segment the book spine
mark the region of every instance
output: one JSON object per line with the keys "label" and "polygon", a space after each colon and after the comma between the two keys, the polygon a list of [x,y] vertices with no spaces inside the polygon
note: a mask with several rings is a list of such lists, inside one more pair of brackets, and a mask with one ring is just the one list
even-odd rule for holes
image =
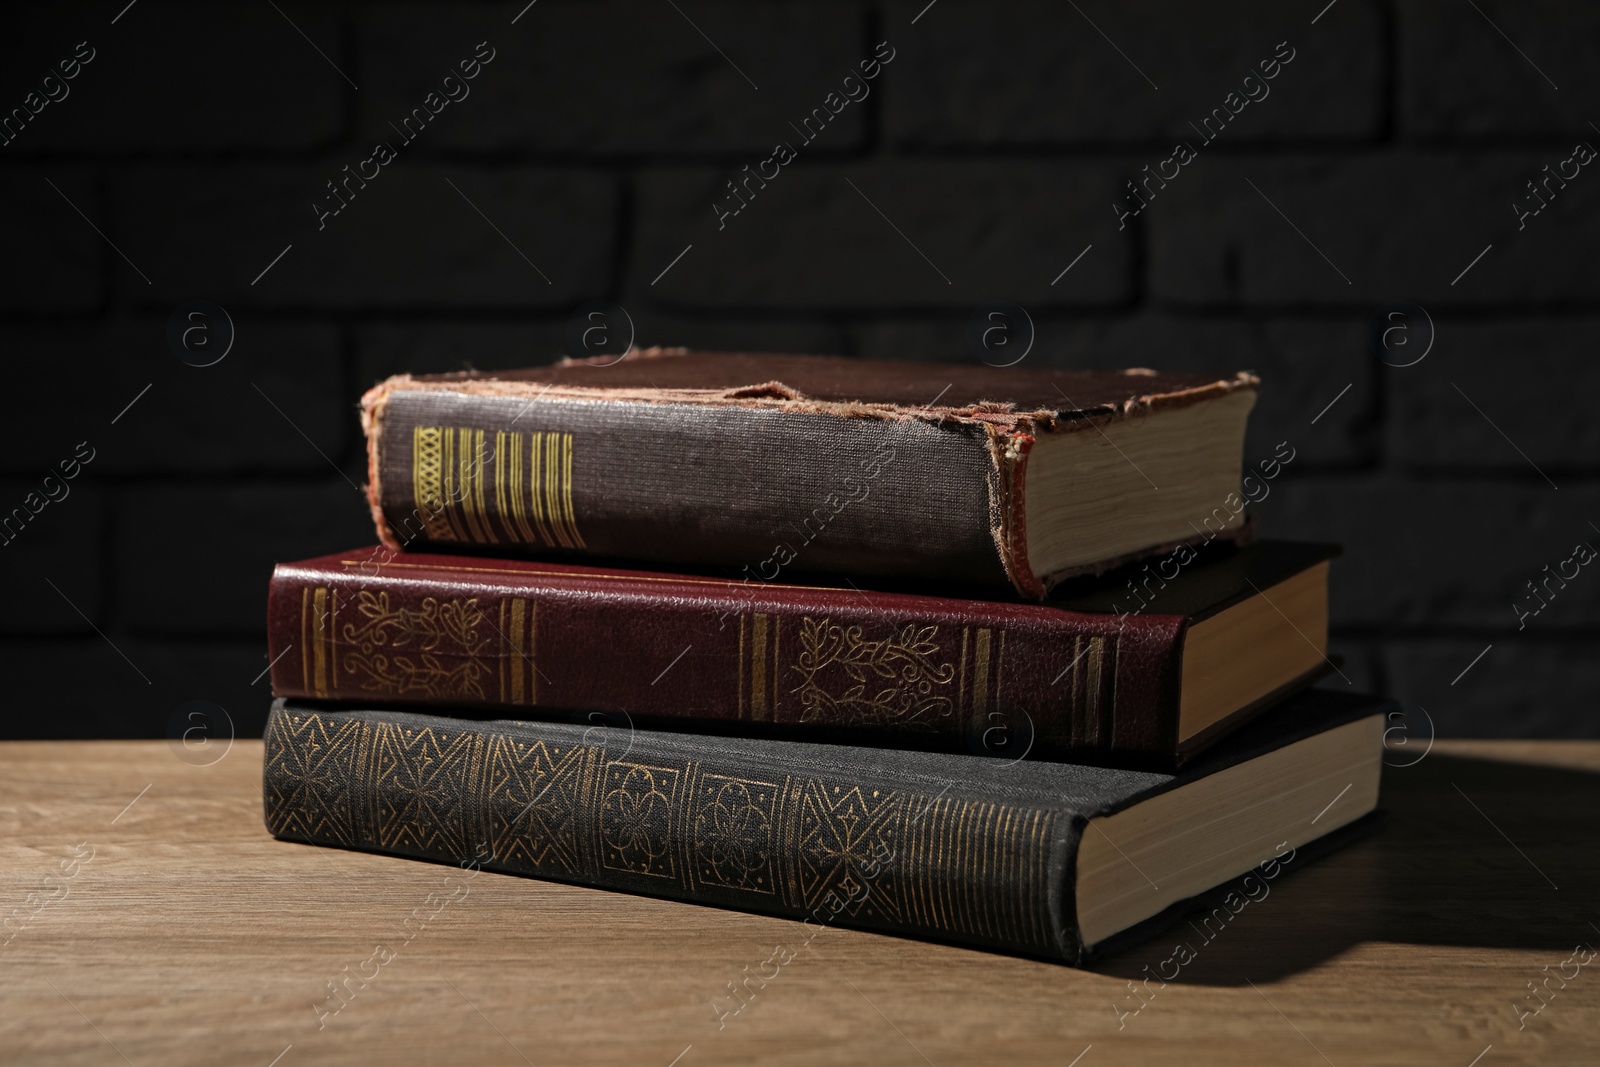
{"label": "book spine", "polygon": [[379,386],[362,403],[369,448],[369,491],[380,538],[392,547],[417,549],[483,545],[505,550],[735,567],[763,581],[793,571],[894,575],[993,585],[1010,583],[1011,545],[1004,535],[1007,496],[995,434],[985,427],[888,417],[856,418],[773,406],[517,397]]}
{"label": "book spine", "polygon": [[1102,615],[1020,606],[875,595],[857,591],[789,591],[641,576],[586,577],[530,583],[527,569],[491,560],[463,560],[460,572],[406,568],[402,559],[373,568],[279,565],[269,591],[268,649],[274,694],[308,699],[621,712],[640,718],[731,724],[919,744],[1001,757],[1094,758],[1168,767],[1174,760],[1183,618]]}
{"label": "book spine", "polygon": [[266,726],[263,793],[266,825],[275,836],[309,843],[372,850],[801,919],[815,932],[832,923],[927,937],[1073,962],[1081,955],[1075,932],[1062,926],[1071,898],[1062,885],[1079,832],[1068,817],[1050,809],[952,797],[882,781],[852,780],[798,766],[774,767],[708,746],[692,755],[657,748],[633,735],[546,724],[477,723],[423,716],[388,716],[287,707],[279,700]]}

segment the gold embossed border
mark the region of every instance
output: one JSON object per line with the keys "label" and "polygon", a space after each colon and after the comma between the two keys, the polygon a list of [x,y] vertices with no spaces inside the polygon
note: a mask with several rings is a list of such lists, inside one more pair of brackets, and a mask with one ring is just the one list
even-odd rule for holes
{"label": "gold embossed border", "polygon": [[938,935],[1048,955],[1058,952],[1050,906],[1057,813],[1050,809],[906,791],[817,773],[754,778],[725,763],[711,771],[695,758],[608,760],[603,747],[532,738],[477,726],[422,727],[318,713],[274,712],[267,731],[265,797],[268,826],[280,836],[459,860],[491,841],[492,867],[622,888],[644,877],[671,896],[735,900],[765,910]]}

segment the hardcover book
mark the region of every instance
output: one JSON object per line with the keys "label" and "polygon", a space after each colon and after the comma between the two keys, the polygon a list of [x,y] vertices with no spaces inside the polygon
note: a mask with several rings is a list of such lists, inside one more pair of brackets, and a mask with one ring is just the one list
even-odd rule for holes
{"label": "hardcover book", "polygon": [[1057,581],[1186,543],[1239,536],[1246,524],[1238,500],[1244,430],[1257,380],[1245,373],[1233,377],[862,361],[842,358],[647,350],[604,368],[577,361],[520,371],[393,377],[370,389],[361,403],[369,450],[369,498],[380,538],[391,547],[507,550],[739,567],[762,582],[801,570],[1005,585],[1035,600]]}
{"label": "hardcover book", "polygon": [[1007,762],[970,756],[508,721],[487,722],[276,701],[265,731],[264,800],[266,827],[281,839],[382,852],[804,919],[934,938],[1076,964],[1152,928],[1192,899],[1257,867],[1293,863],[1296,851],[1372,813],[1378,800],[1384,705],[1371,699],[1310,691],[1291,698],[1280,713],[1259,718],[1179,776],[1049,762]]}
{"label": "hardcover book", "polygon": [[1185,547],[1160,561],[1073,583],[1071,595],[1045,603],[989,602],[842,587],[750,582],[539,561],[399,553],[375,547],[276,567],[270,587],[268,633],[273,691],[279,696],[368,702],[597,710],[727,732],[902,743],[1008,756],[1027,750],[1036,756],[1173,768],[1284,692],[1305,685],[1325,667],[1329,545],[1266,542],[1199,555]]}

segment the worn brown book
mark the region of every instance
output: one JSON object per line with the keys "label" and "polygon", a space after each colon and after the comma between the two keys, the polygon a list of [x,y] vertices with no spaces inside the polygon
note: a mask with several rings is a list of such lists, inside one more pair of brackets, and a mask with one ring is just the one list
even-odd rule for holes
{"label": "worn brown book", "polygon": [[790,583],[769,584],[533,560],[504,560],[365,549],[277,566],[269,589],[268,640],[274,694],[309,699],[602,712],[666,726],[944,748],[1015,759],[1022,755],[1166,768],[1182,765],[1269,702],[1311,681],[1326,668],[1328,568],[1333,545],[1271,542],[1201,555],[1185,547],[1159,561],[1072,583],[1068,594],[1037,605]]}
{"label": "worn brown book", "polygon": [[1237,537],[1246,525],[1239,497],[1243,436],[1257,381],[1244,372],[1230,377],[866,361],[841,358],[647,350],[605,368],[576,361],[527,370],[390,378],[365,394],[362,413],[369,446],[369,496],[381,540],[392,547],[532,551],[740,568],[762,582],[799,570],[1011,586],[1023,596],[1040,599],[1055,582],[1191,542]]}

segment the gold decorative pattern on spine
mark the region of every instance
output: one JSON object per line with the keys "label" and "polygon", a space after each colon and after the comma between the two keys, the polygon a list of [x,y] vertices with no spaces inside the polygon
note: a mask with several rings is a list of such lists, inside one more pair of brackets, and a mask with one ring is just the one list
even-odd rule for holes
{"label": "gold decorative pattern on spine", "polygon": [[426,596],[415,609],[394,603],[389,592],[360,591],[354,601],[359,622],[346,622],[337,633],[346,650],[342,663],[342,676],[352,681],[354,691],[392,696],[424,697],[431,699],[488,699],[485,683],[498,669],[490,652],[496,643],[485,631],[494,628],[474,598],[441,600]]}
{"label": "gold decorative pattern on spine", "polygon": [[460,860],[475,855],[487,840],[492,868],[746,907],[815,920],[921,932],[1051,954],[1057,952],[1048,897],[1055,814],[1050,810],[914,792],[811,772],[752,777],[728,761],[706,769],[702,757],[633,755],[633,759],[610,759],[603,743],[553,740],[476,724],[452,728],[302,711],[274,712],[266,730],[264,788],[268,826],[280,837]]}
{"label": "gold decorative pattern on spine", "polygon": [[[939,661],[938,626],[910,623],[878,640],[865,637],[863,624],[806,616],[801,619],[798,656],[789,669],[801,677],[791,692],[799,696],[799,721],[840,725],[929,729],[934,721],[954,714],[960,690],[950,691],[957,678],[957,665]],[[979,637],[982,672],[976,683],[980,689],[987,684],[988,630],[980,630]]]}
{"label": "gold decorative pattern on spine", "polygon": [[484,430],[464,427],[418,426],[413,429],[413,498],[428,539],[438,541],[467,541],[484,544],[517,543],[536,547],[578,549],[587,547],[577,525],[573,499],[574,435],[555,431],[526,433],[495,431],[491,444]]}
{"label": "gold decorative pattern on spine", "polygon": [[280,836],[351,847],[365,843],[359,811],[362,806],[349,786],[357,777],[363,738],[368,728],[361,720],[276,714],[269,718],[265,735],[264,800],[269,831]]}
{"label": "gold decorative pattern on spine", "polygon": [[446,432],[437,427],[418,426],[413,429],[413,502],[428,538],[437,541],[452,541],[458,539],[448,518],[444,487],[443,439]]}
{"label": "gold decorative pattern on spine", "polygon": [[605,868],[673,880],[679,876],[671,846],[676,816],[681,826],[681,815],[676,814],[679,779],[690,770],[689,766],[678,768],[614,761],[606,765],[603,777],[605,792],[600,802],[601,861]]}
{"label": "gold decorative pattern on spine", "polygon": [[478,731],[467,729],[452,731],[382,722],[372,723],[376,847],[458,857],[473,855],[472,829],[460,816],[477,784],[475,772],[486,737]]}
{"label": "gold decorative pattern on spine", "polygon": [[703,774],[694,783],[691,860],[696,864],[689,874],[701,883],[773,896],[778,890],[774,850],[774,830],[778,817],[779,783],[717,774]]}

